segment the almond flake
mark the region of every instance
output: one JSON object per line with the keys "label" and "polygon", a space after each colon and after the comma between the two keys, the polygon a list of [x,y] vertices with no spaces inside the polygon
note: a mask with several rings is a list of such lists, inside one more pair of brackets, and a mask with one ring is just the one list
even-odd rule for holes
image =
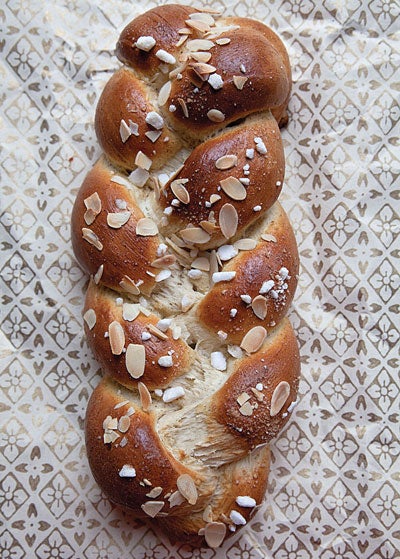
{"label": "almond flake", "polygon": [[118,229],[127,223],[131,215],[131,211],[125,211],[127,212],[108,213],[107,216],[107,224],[112,228]]}
{"label": "almond flake", "polygon": [[95,233],[90,229],[86,228],[82,228],[82,235],[83,239],[96,248],[97,250],[102,251],[103,249],[103,245],[99,239],[99,238],[96,233]]}
{"label": "almond flake", "polygon": [[232,237],[236,234],[237,230],[238,222],[238,215],[236,210],[234,206],[226,202],[222,207],[219,213],[219,223],[223,236],[228,239]]}
{"label": "almond flake", "polygon": [[200,62],[207,63],[211,58],[212,54],[208,52],[198,51],[200,52],[195,52],[191,53],[190,57],[198,62]]}
{"label": "almond flake", "polygon": [[108,329],[109,337],[109,341],[111,348],[111,352],[115,355],[121,355],[125,344],[125,333],[123,328],[119,322],[115,321],[110,323]]}
{"label": "almond flake", "polygon": [[153,324],[149,323],[147,326],[148,330],[157,337],[162,340],[167,340],[168,338],[168,337],[165,333],[160,330],[155,326]]}
{"label": "almond flake", "polygon": [[151,168],[152,162],[152,160],[141,151],[140,150],[137,154],[135,159],[135,163],[138,167],[147,171]]}
{"label": "almond flake", "polygon": [[186,180],[188,179],[178,179],[171,182],[170,187],[173,193],[179,201],[183,203],[184,204],[188,204],[190,201],[190,197],[189,193],[185,187],[183,183],[183,180],[188,181]]}
{"label": "almond flake", "polygon": [[199,225],[201,226],[201,228],[205,230],[209,235],[213,235],[215,232],[219,230],[219,227],[213,222],[202,220]]}
{"label": "almond flake", "polygon": [[222,46],[223,45],[229,44],[231,41],[231,39],[229,38],[220,38],[215,41],[216,43],[217,44]]}
{"label": "almond flake", "polygon": [[211,49],[211,48],[215,46],[214,42],[206,39],[192,39],[194,40],[189,40],[186,45],[186,46],[190,52],[203,51],[207,51]]}
{"label": "almond flake", "polygon": [[155,282],[158,283],[167,279],[171,276],[172,273],[171,270],[167,269],[162,269],[155,277]]}
{"label": "almond flake", "polygon": [[205,257],[197,257],[192,263],[192,267],[203,271],[209,271],[210,269],[210,262],[209,258]]}
{"label": "almond flake", "polygon": [[237,165],[238,160],[236,155],[232,154],[228,154],[221,157],[216,160],[215,164],[216,168],[220,170],[227,170]]}
{"label": "almond flake", "polygon": [[161,511],[164,505],[164,501],[147,501],[147,502],[141,505],[142,510],[149,516],[152,518],[155,518],[157,514]]}
{"label": "almond flake", "polygon": [[172,493],[168,500],[171,508],[178,506],[185,502],[185,498],[183,496],[179,491],[176,491]]}
{"label": "almond flake", "polygon": [[226,525],[221,522],[211,522],[205,525],[204,531],[204,535],[206,542],[211,548],[215,548],[219,547],[222,543],[225,537],[226,533]]}
{"label": "almond flake", "polygon": [[145,346],[138,344],[134,344],[130,343],[127,348],[125,357],[127,370],[131,377],[135,379],[140,378],[144,374],[146,357],[145,352]]}
{"label": "almond flake", "polygon": [[198,499],[198,495],[197,488],[192,477],[188,474],[183,474],[178,477],[177,482],[177,487],[180,492],[191,505],[195,505]]}
{"label": "almond flake", "polygon": [[176,256],[171,254],[167,254],[163,256],[154,260],[151,264],[152,267],[157,268],[167,268],[173,265],[176,261]]}
{"label": "almond flake", "polygon": [[188,228],[180,231],[179,233],[182,239],[186,242],[193,244],[202,244],[206,243],[210,240],[211,236],[205,231],[199,227],[191,227],[193,228]]}
{"label": "almond flake", "polygon": [[285,404],[290,394],[290,387],[289,382],[283,381],[278,384],[274,390],[271,400],[270,416],[273,417],[277,415],[281,410]]}
{"label": "almond flake", "polygon": [[86,224],[90,226],[91,225],[93,224],[97,216],[97,214],[91,209],[89,209],[85,211],[84,216],[84,220]]}
{"label": "almond flake", "polygon": [[262,326],[256,326],[249,330],[243,338],[240,347],[248,353],[253,353],[259,350],[264,342],[267,335],[266,329]]}
{"label": "almond flake", "polygon": [[136,226],[136,234],[140,236],[154,236],[158,234],[158,229],[157,224],[151,219],[146,217],[139,219],[139,220]]}
{"label": "almond flake", "polygon": [[212,194],[210,197],[210,204],[214,204],[215,203],[221,199],[221,196],[217,194]]}
{"label": "almond flake", "polygon": [[245,84],[248,80],[248,78],[244,76],[233,76],[233,80],[234,84],[238,90],[242,90]]}
{"label": "almond flake", "polygon": [[139,167],[132,171],[129,176],[129,180],[136,186],[140,188],[142,188],[146,183],[149,178],[150,175],[148,171]]}
{"label": "almond flake", "polygon": [[244,238],[235,242],[234,245],[238,250],[252,250],[256,247],[257,243],[257,241],[253,239],[248,238]]}
{"label": "almond flake", "polygon": [[162,492],[163,491],[162,487],[154,487],[150,492],[146,494],[146,496],[152,499],[154,499],[158,497]]}
{"label": "almond flake", "polygon": [[130,420],[129,416],[124,415],[124,416],[121,417],[118,422],[118,430],[122,433],[126,433],[128,430],[129,429],[131,420]]}
{"label": "almond flake", "polygon": [[220,123],[224,121],[225,119],[225,115],[220,110],[216,109],[212,109],[207,112],[207,116],[209,120],[216,123]]}
{"label": "almond flake", "polygon": [[128,303],[123,303],[122,315],[123,319],[130,322],[136,319],[140,312],[140,308],[138,304]]}
{"label": "almond flake", "polygon": [[102,205],[101,200],[97,192],[93,192],[90,196],[85,199],[84,198],[84,203],[87,210],[92,210],[94,214],[98,215],[101,211]]}
{"label": "almond flake", "polygon": [[246,402],[246,403],[242,405],[239,409],[239,412],[244,416],[250,416],[253,414],[254,410],[253,406],[249,403],[251,402]]}
{"label": "almond flake", "polygon": [[125,275],[121,281],[119,282],[119,286],[125,291],[133,295],[139,295],[140,293],[139,287],[135,284],[135,283],[129,276]]}
{"label": "almond flake", "polygon": [[161,106],[165,105],[168,99],[171,92],[172,85],[171,81],[167,81],[161,88],[158,95],[158,105]]}
{"label": "almond flake", "polygon": [[96,314],[94,310],[95,309],[89,309],[84,313],[83,318],[85,321],[90,330],[92,330],[96,323]]}
{"label": "almond flake", "polygon": [[190,19],[185,21],[185,23],[188,27],[192,28],[201,33],[205,33],[209,31],[210,30],[210,26],[206,23],[202,21],[192,20]]}
{"label": "almond flake", "polygon": [[181,107],[183,113],[186,118],[189,118],[189,114],[188,109],[186,103],[183,98],[178,98],[177,100],[179,104]]}
{"label": "almond flake", "polygon": [[212,65],[206,63],[198,62],[194,62],[189,64],[189,68],[190,67],[201,77],[207,75],[207,76],[212,73],[216,71],[216,67]]}
{"label": "almond flake", "polygon": [[126,120],[121,119],[120,123],[120,127],[119,130],[121,139],[124,144],[127,140],[128,140],[132,133],[130,128],[128,124],[124,121]]}
{"label": "almond flake", "polygon": [[248,393],[244,392],[240,394],[240,395],[236,400],[239,405],[240,406],[241,406],[247,402],[251,397]]}
{"label": "almond flake", "polygon": [[272,242],[276,243],[277,241],[276,237],[274,235],[270,234],[265,234],[265,233],[261,235],[261,237],[262,239],[268,242]]}
{"label": "almond flake", "polygon": [[147,387],[143,382],[139,382],[138,387],[141,404],[143,411],[147,412],[150,408],[151,407],[152,401],[151,395]]}
{"label": "almond flake", "polygon": [[263,320],[266,318],[267,314],[267,300],[262,295],[258,295],[253,299],[251,304],[254,314],[259,318]]}
{"label": "almond flake", "polygon": [[231,245],[223,245],[218,248],[217,252],[218,256],[222,262],[227,261],[233,258],[238,254],[238,250],[235,246]]}
{"label": "almond flake", "polygon": [[232,199],[240,201],[245,199],[247,195],[247,191],[240,181],[236,178],[232,176],[227,178],[220,181],[221,186],[223,191]]}
{"label": "almond flake", "polygon": [[196,12],[189,15],[190,20],[203,21],[201,22],[207,23],[210,27],[215,25],[215,21],[208,9],[206,8],[204,12]]}
{"label": "almond flake", "polygon": [[[152,130],[145,132],[145,136],[153,143],[154,143],[158,140],[162,133],[162,131]],[[154,177],[153,178],[154,180]]]}

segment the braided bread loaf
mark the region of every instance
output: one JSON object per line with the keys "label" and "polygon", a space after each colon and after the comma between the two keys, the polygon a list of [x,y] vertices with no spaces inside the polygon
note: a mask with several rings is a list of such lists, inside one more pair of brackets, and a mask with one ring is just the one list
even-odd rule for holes
{"label": "braided bread loaf", "polygon": [[90,346],[105,375],[90,398],[86,420],[87,455],[95,479],[111,500],[166,529],[171,537],[218,547],[227,535],[246,523],[265,493],[269,466],[269,442],[285,424],[296,397],[300,365],[297,343],[286,313],[297,287],[298,255],[293,231],[278,200],[284,176],[284,157],[278,123],[283,123],[292,82],[287,54],[279,38],[266,26],[250,19],[217,17],[216,13],[175,5],[157,7],[134,20],[121,33],[116,52],[123,65],[108,81],[97,106],[95,121],[96,135],[105,154],[88,174],[77,195],[72,217],[72,239],[75,256],[91,277],[84,310],[85,333]]}

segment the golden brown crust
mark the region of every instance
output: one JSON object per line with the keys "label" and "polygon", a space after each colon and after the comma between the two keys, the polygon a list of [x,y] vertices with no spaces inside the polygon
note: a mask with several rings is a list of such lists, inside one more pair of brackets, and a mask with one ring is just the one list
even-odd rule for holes
{"label": "golden brown crust", "polygon": [[[99,287],[92,280],[87,292],[84,310],[84,317],[88,310],[94,311],[96,318],[96,323],[91,329],[85,321],[85,333],[89,344],[104,373],[123,385],[131,389],[137,388],[138,382],[144,382],[149,389],[162,388],[166,387],[175,379],[188,371],[194,358],[194,351],[181,339],[174,340],[171,328],[160,330],[157,326],[160,319],[139,305],[132,305],[141,309],[135,319],[124,319],[124,304],[122,300],[116,303],[116,294],[112,291]],[[144,346],[145,352],[145,366],[142,374],[134,378],[128,371],[126,361],[126,351],[130,343]],[[111,350],[109,334],[110,323],[116,322],[120,324],[124,333],[124,351],[118,355],[114,355]],[[172,355],[171,366],[166,367],[159,364],[161,358]],[[124,303],[130,306],[129,301]]]}
{"label": "golden brown crust", "polygon": [[[71,222],[72,245],[76,257],[85,270],[92,275],[96,275],[102,265],[101,284],[118,291],[124,291],[124,287],[119,284],[127,277],[137,284],[141,293],[149,294],[153,289],[155,282],[154,276],[146,274],[147,270],[155,275],[159,271],[150,264],[157,258],[157,249],[159,241],[157,236],[141,236],[136,234],[136,228],[139,221],[144,215],[133,198],[129,190],[123,185],[113,180],[115,174],[101,158],[88,174],[79,191],[73,207]],[[101,203],[101,210],[92,223],[84,219],[87,209],[85,202],[88,198],[97,193]],[[109,226],[106,221],[109,213],[130,212],[129,220],[121,227],[117,229]],[[100,244],[93,244],[83,237],[86,230],[92,231],[97,237]],[[118,206],[119,200],[126,203],[123,210]]]}
{"label": "golden brown crust", "polygon": [[[268,330],[275,327],[286,314],[294,296],[299,268],[299,262],[296,241],[289,221],[281,206],[277,203],[271,211],[271,218],[266,229],[268,241],[259,237],[257,245],[253,250],[241,252],[224,266],[223,271],[234,271],[235,276],[232,280],[220,282],[213,286],[198,305],[197,314],[200,321],[216,334],[221,330],[226,333],[228,343],[240,344],[245,334],[253,327],[262,326]],[[256,297],[264,300],[264,314],[257,314]]]}

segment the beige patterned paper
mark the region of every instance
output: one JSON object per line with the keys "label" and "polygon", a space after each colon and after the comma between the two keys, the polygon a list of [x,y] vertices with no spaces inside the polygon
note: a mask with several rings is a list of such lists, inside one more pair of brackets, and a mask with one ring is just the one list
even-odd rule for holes
{"label": "beige patterned paper", "polygon": [[93,131],[94,108],[102,87],[118,64],[112,52],[119,32],[139,11],[157,5],[153,2],[87,0],[5,0],[0,8],[2,31],[0,38],[1,174],[0,225],[1,242],[0,277],[1,298],[0,335],[0,554],[2,558],[151,559],[221,558],[236,559],[394,559],[400,557],[399,301],[400,45],[400,6],[398,0],[249,0],[212,3],[230,14],[260,18],[278,31],[290,51],[294,80],[289,126],[283,132],[287,164],[283,201],[295,229],[302,263],[300,283],[291,314],[299,338],[303,363],[299,402],[290,421],[273,445],[273,464],[267,498],[249,525],[229,539],[220,550],[191,550],[187,546],[171,545],[167,538],[130,519],[104,497],[90,474],[85,456],[83,426],[86,404],[100,373],[84,340],[81,315],[86,278],[72,255],[69,225],[72,204],[80,183],[100,153]]}

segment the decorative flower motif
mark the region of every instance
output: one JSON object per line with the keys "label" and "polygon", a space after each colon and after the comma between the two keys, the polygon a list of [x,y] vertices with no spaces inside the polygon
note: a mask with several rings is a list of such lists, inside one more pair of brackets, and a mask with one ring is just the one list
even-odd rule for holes
{"label": "decorative flower motif", "polygon": [[321,168],[323,172],[328,178],[331,183],[338,189],[340,190],[345,187],[349,180],[349,179],[356,169],[355,165],[341,145],[337,145],[326,160],[322,163]]}
{"label": "decorative flower motif", "polygon": [[358,446],[352,436],[346,430],[343,424],[338,424],[327,436],[324,441],[323,446],[324,450],[330,457],[334,463],[340,467],[342,467],[351,456],[356,453]]}
{"label": "decorative flower motif", "polygon": [[308,239],[310,234],[314,230],[314,225],[300,206],[294,206],[289,213],[292,226],[299,244],[301,245],[302,239]]}
{"label": "decorative flower motif", "polygon": [[339,303],[343,302],[352,290],[358,284],[358,279],[351,271],[343,261],[343,260],[339,258],[330,269],[330,271],[324,276],[323,280],[329,291]]}
{"label": "decorative flower motif", "polygon": [[10,418],[3,427],[0,433],[0,447],[2,450],[2,454],[12,463],[27,446],[30,442],[30,438],[22,424],[16,418]]}
{"label": "decorative flower motif", "polygon": [[9,339],[13,346],[19,348],[30,335],[34,329],[33,325],[29,322],[26,316],[22,313],[18,307],[13,307],[10,312],[4,321],[2,327],[4,334],[8,335]]}
{"label": "decorative flower motif", "polygon": [[9,474],[1,481],[0,488],[0,510],[4,518],[11,518],[15,513],[23,504],[28,499],[28,495],[20,483],[14,476],[13,474]]}
{"label": "decorative flower motif", "polygon": [[398,4],[389,0],[374,0],[369,4],[369,8],[376,18],[383,31],[384,31],[399,17],[400,13],[400,9]]}
{"label": "decorative flower motif", "polygon": [[293,0],[289,1],[285,1],[280,9],[283,17],[288,20],[290,24],[295,30],[303,23],[304,19],[308,18],[315,7],[313,3],[309,0]]}
{"label": "decorative flower motif", "polygon": [[305,179],[312,173],[312,169],[305,159],[303,154],[296,149],[295,149],[287,155],[286,164],[287,162],[286,172],[287,170],[287,176],[291,178],[291,181],[299,185],[303,184]]}
{"label": "decorative flower motif", "polygon": [[274,559],[310,559],[310,555],[308,551],[304,548],[296,537],[292,533],[280,547],[274,555]]}
{"label": "decorative flower motif", "polygon": [[379,268],[378,267],[369,279],[369,282],[379,294],[382,299],[386,304],[394,293],[398,292],[400,285],[400,276],[394,268],[389,260],[385,259],[382,263]]}
{"label": "decorative flower motif", "polygon": [[53,212],[49,215],[49,221],[55,229],[66,242],[68,242],[70,238],[70,223],[72,207],[72,203],[69,198],[65,198]]}
{"label": "decorative flower motif", "polygon": [[36,219],[21,199],[17,199],[3,213],[0,218],[1,221],[8,231],[11,236],[18,242],[25,234],[28,231],[32,228],[36,221]]}
{"label": "decorative flower motif", "polygon": [[349,69],[353,67],[357,60],[350,49],[349,44],[344,41],[343,37],[339,36],[332,44],[327,46],[322,55],[322,57],[333,72],[341,79],[345,76]]}
{"label": "decorative flower motif", "polygon": [[23,81],[27,80],[37,66],[40,62],[40,57],[30,42],[23,36],[15,45],[7,58],[8,62]]}
{"label": "decorative flower motif", "polygon": [[253,544],[248,538],[241,537],[240,539],[236,541],[234,545],[229,549],[226,555],[227,559],[263,559],[259,550]]}
{"label": "decorative flower motif", "polygon": [[371,109],[371,114],[375,121],[379,123],[379,125],[384,133],[388,134],[395,124],[399,121],[400,117],[400,109],[397,102],[393,98],[389,93],[385,91],[382,95],[377,98],[376,102]]}
{"label": "decorative flower motif", "polygon": [[296,522],[304,513],[311,503],[311,501],[302,488],[295,480],[289,480],[289,481],[278,495],[275,500],[280,509],[283,510],[286,516],[290,522]]}
{"label": "decorative flower motif", "polygon": [[57,102],[50,111],[52,116],[66,132],[70,132],[77,123],[81,124],[88,117],[88,113],[75,95],[72,92],[68,91],[61,97],[57,98]]}
{"label": "decorative flower motif", "polygon": [[354,554],[353,550],[346,541],[342,537],[338,536],[330,545],[329,543],[329,548],[322,552],[321,559],[359,559],[357,555]]}
{"label": "decorative flower motif", "polygon": [[290,119],[291,127],[290,132],[296,137],[298,137],[306,126],[310,123],[313,117],[313,114],[303,100],[295,93],[290,100]]}
{"label": "decorative flower motif", "polygon": [[381,209],[375,216],[370,225],[371,230],[375,233],[386,248],[388,248],[393,242],[400,232],[400,220],[394,213],[392,208],[386,204]]}
{"label": "decorative flower motif", "polygon": [[291,424],[280,436],[276,443],[277,447],[285,458],[292,466],[296,466],[308,451],[312,445],[305,435],[304,432],[299,429],[297,425]]}
{"label": "decorative flower motif", "polygon": [[387,315],[383,314],[380,319],[378,323],[367,334],[369,338],[375,345],[381,355],[385,357],[397,343],[399,339],[400,335],[398,331]]}
{"label": "decorative flower motif", "polygon": [[377,179],[382,186],[389,192],[394,182],[397,181],[400,173],[400,162],[395,157],[385,144],[379,151],[379,152],[375,154],[370,167],[371,172]]}
{"label": "decorative flower motif", "polygon": [[64,185],[69,185],[79,172],[83,170],[84,166],[83,162],[78,156],[70,145],[64,144],[49,161],[49,166]]}
{"label": "decorative flower motif", "polygon": [[377,42],[376,48],[371,51],[370,56],[370,61],[373,65],[374,70],[378,71],[385,81],[389,80],[394,73],[398,68],[400,64],[400,53],[396,47],[388,44],[385,40]]}
{"label": "decorative flower motif", "polygon": [[0,387],[3,391],[13,403],[18,402],[26,391],[32,384],[33,380],[21,363],[21,362],[16,359],[0,374]]}
{"label": "decorative flower motif", "polygon": [[123,556],[122,551],[116,543],[111,539],[106,531],[101,531],[98,535],[90,544],[85,551],[85,558],[90,559],[97,559],[101,558],[108,559],[119,559]]}
{"label": "decorative flower motif", "polygon": [[6,111],[7,116],[16,128],[23,134],[28,133],[39,118],[41,114],[37,107],[26,93],[22,93]]}
{"label": "decorative flower motif", "polygon": [[394,491],[393,487],[388,483],[384,483],[380,490],[375,495],[369,504],[371,509],[380,519],[386,528],[390,528],[398,519],[400,514],[400,499],[397,491]]}
{"label": "decorative flower motif", "polygon": [[14,294],[18,295],[34,277],[34,274],[25,261],[18,252],[15,252],[7,263],[6,263],[1,272],[2,277]]}
{"label": "decorative flower motif", "polygon": [[60,417],[51,427],[44,436],[44,440],[52,451],[57,457],[61,461],[65,459],[80,441],[80,437],[71,425],[64,417]]}
{"label": "decorative flower motif", "polygon": [[179,555],[184,559],[210,559],[215,556],[215,552],[213,549],[204,547],[200,548],[194,548],[188,545],[183,545],[185,546],[180,547],[178,551]]}
{"label": "decorative flower motif", "polygon": [[89,493],[88,491],[88,498],[96,510],[103,518],[107,518],[112,510],[112,506],[110,500],[106,496],[100,489],[96,483],[93,487]]}
{"label": "decorative flower motif", "polygon": [[37,548],[37,557],[40,557],[40,559],[71,559],[74,555],[74,551],[65,538],[56,528]]}
{"label": "decorative flower motif", "polygon": [[369,450],[384,470],[388,472],[400,454],[400,445],[399,441],[389,429],[388,427],[385,427],[378,437],[368,446]]}
{"label": "decorative flower motif", "polygon": [[83,274],[81,270],[71,258],[67,252],[64,252],[53,264],[49,269],[47,273],[48,276],[57,287],[61,294],[64,295],[68,294],[77,282],[82,278]]}
{"label": "decorative flower motif", "polygon": [[80,384],[80,379],[73,371],[69,364],[62,358],[57,364],[49,373],[45,378],[45,382],[52,390],[58,400],[62,403]]}
{"label": "decorative flower motif", "polygon": [[155,559],[166,559],[169,553],[167,548],[161,543],[159,543],[153,532],[149,530],[144,535],[139,542],[135,544],[134,551],[135,559]]}
{"label": "decorative flower motif", "polygon": [[387,371],[384,367],[367,390],[368,394],[372,397],[381,410],[386,414],[389,410],[391,405],[399,393],[399,388]]}
{"label": "decorative flower motif", "polygon": [[59,518],[76,498],[77,494],[68,481],[62,474],[58,473],[43,489],[40,494],[41,498],[51,511],[55,518]]}
{"label": "decorative flower motif", "polygon": [[324,6],[328,11],[333,12],[336,20],[342,25],[343,25],[352,17],[355,12],[360,6],[360,0],[325,0]]}
{"label": "decorative flower motif", "polygon": [[358,503],[350,493],[348,489],[341,480],[338,480],[330,489],[324,497],[323,499],[323,503],[325,507],[333,517],[338,524],[341,525],[350,517],[352,513],[357,507]]}
{"label": "decorative flower motif", "polygon": [[79,325],[75,319],[73,319],[66,307],[62,306],[53,316],[46,325],[46,328],[53,337],[58,345],[64,350],[72,340],[80,331]]}
{"label": "decorative flower motif", "polygon": [[[303,78],[305,72],[310,65],[313,61],[313,59],[309,52],[306,50],[304,44],[297,40],[287,46],[292,69],[293,82],[297,82],[301,78]],[[295,113],[294,106],[293,108],[292,100],[294,96],[292,96],[289,102],[289,107],[291,114],[289,121],[292,123],[292,117]],[[290,108],[292,105],[293,109]]]}
{"label": "decorative flower motif", "polygon": [[333,318],[333,324],[327,328],[323,334],[325,338],[330,344],[333,349],[339,356],[343,356],[347,350],[351,347],[358,338],[358,334],[343,314],[339,313]]}
{"label": "decorative flower motif", "polygon": [[343,369],[339,365],[321,386],[322,392],[326,395],[334,409],[337,411],[341,409],[350,399],[355,393],[356,389]]}
{"label": "decorative flower motif", "polygon": [[334,94],[321,112],[322,116],[327,120],[331,127],[339,133],[342,131],[358,116],[359,112],[355,105],[351,102],[345,94],[340,90]]}
{"label": "decorative flower motif", "polygon": [[0,548],[2,551],[2,559],[21,559],[25,556],[25,552],[12,535],[7,529],[0,536]]}
{"label": "decorative flower motif", "polygon": [[54,53],[53,60],[56,65],[68,78],[73,78],[79,70],[86,60],[86,56],[78,44],[74,43],[67,43],[65,40]]}

